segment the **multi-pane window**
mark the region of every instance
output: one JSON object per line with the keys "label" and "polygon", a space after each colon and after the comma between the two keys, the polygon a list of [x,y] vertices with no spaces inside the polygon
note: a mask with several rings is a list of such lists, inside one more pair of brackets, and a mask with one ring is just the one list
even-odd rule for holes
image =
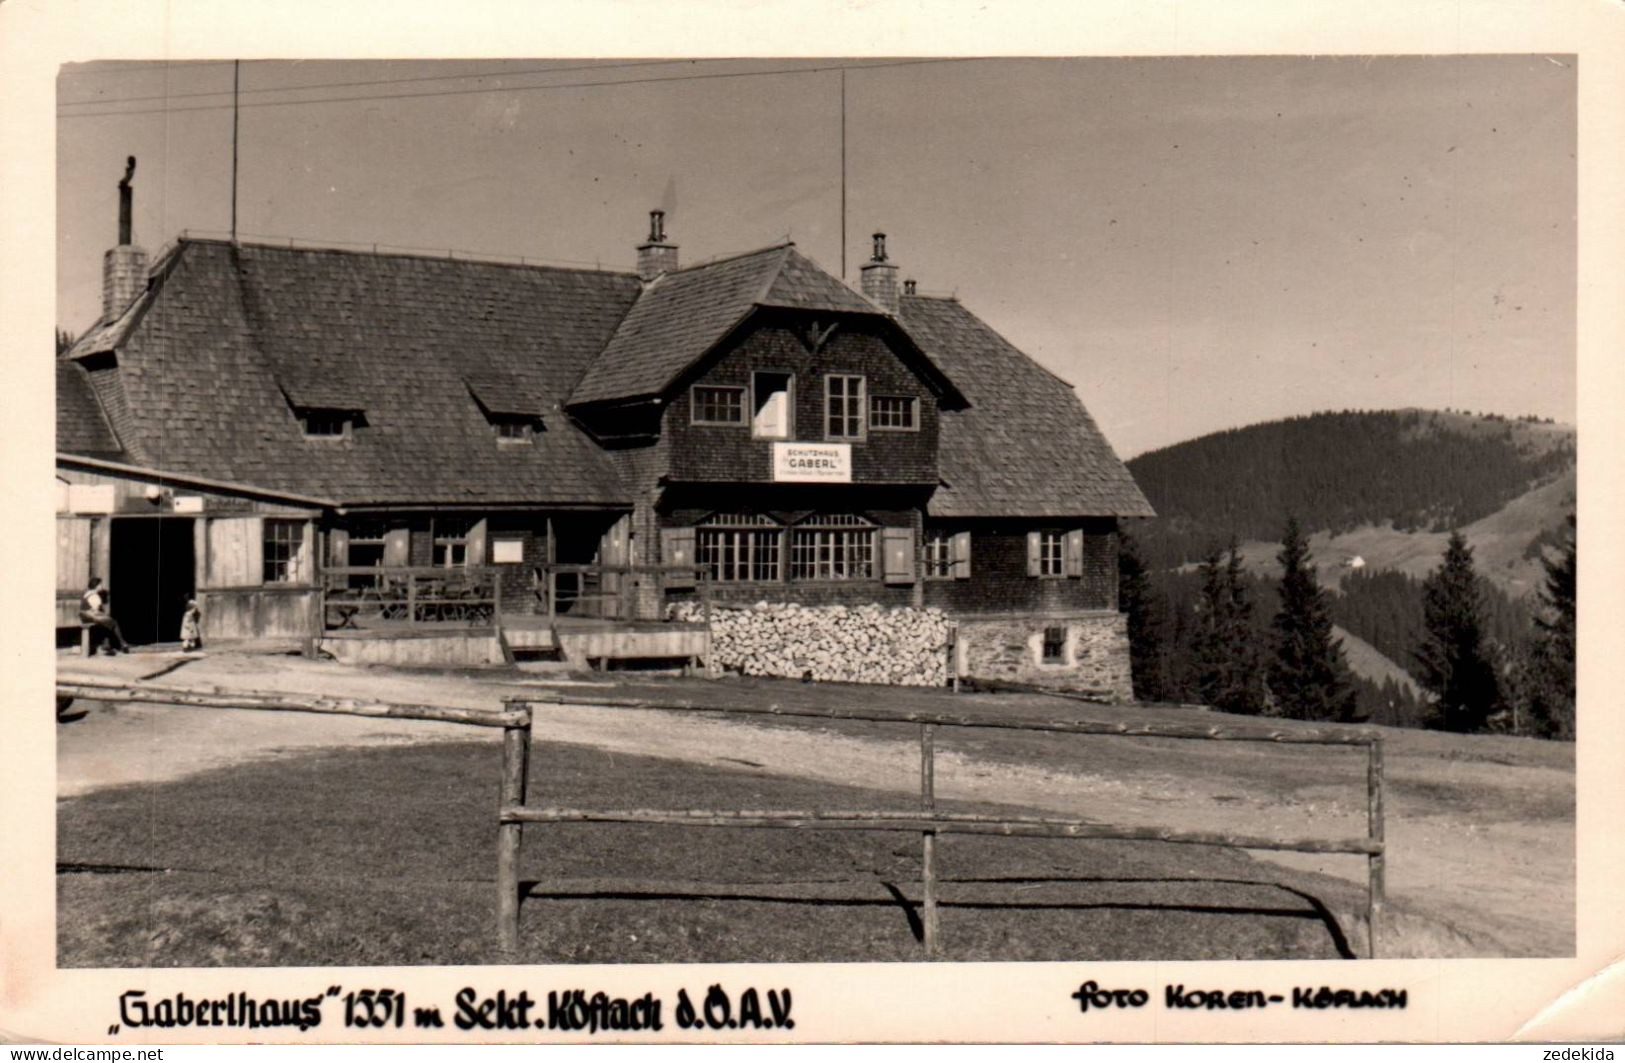
{"label": "multi-pane window", "polygon": [[816,515],[791,530],[791,578],[801,580],[856,580],[873,578],[875,573],[875,527],[870,521],[853,514]]}
{"label": "multi-pane window", "polygon": [[1044,531],[1039,533],[1039,576],[1065,576],[1064,533],[1057,531]]}
{"label": "multi-pane window", "polygon": [[293,582],[299,575],[299,560],[303,543],[304,525],[302,521],[266,519],[263,528],[263,583],[282,583]]}
{"label": "multi-pane window", "polygon": [[732,386],[696,386],[691,390],[692,412],[692,422],[697,424],[745,425],[745,388]]}
{"label": "multi-pane window", "polygon": [[1064,663],[1065,659],[1066,639],[1067,633],[1065,627],[1059,626],[1044,627],[1041,645],[1041,662],[1046,663]]}
{"label": "multi-pane window", "polygon": [[901,430],[910,431],[917,429],[917,419],[916,414],[917,402],[916,398],[905,396],[885,396],[877,395],[871,397],[869,409],[869,424],[871,428],[882,430]]}
{"label": "multi-pane window", "polygon": [[860,439],[864,436],[865,416],[864,396],[865,392],[864,376],[836,374],[825,377],[826,395],[826,436],[830,439]]}
{"label": "multi-pane window", "polygon": [[[382,521],[366,520],[350,523],[348,527],[348,539],[345,563],[351,567],[378,567],[383,565],[385,553],[386,526]],[[362,588],[375,585],[378,580],[377,576],[352,573],[346,581],[351,588]]]}
{"label": "multi-pane window", "polygon": [[529,418],[517,417],[499,417],[493,416],[492,421],[497,439],[502,442],[513,443],[520,443],[529,442],[532,436],[532,422]]}
{"label": "multi-pane window", "polygon": [[432,564],[437,567],[460,567],[469,564],[468,543],[475,522],[472,518],[452,517],[435,517],[432,526]]}
{"label": "multi-pane window", "polygon": [[948,578],[953,576],[953,534],[937,528],[926,532],[924,544],[925,577],[930,578]]}
{"label": "multi-pane window", "polygon": [[311,438],[343,438],[349,434],[352,415],[349,411],[330,409],[311,408],[303,411],[302,420],[304,435]]}
{"label": "multi-pane window", "polygon": [[769,518],[755,514],[737,513],[720,513],[708,518],[695,529],[696,562],[707,569],[711,580],[725,582],[778,582],[781,578],[781,530],[779,525]]}

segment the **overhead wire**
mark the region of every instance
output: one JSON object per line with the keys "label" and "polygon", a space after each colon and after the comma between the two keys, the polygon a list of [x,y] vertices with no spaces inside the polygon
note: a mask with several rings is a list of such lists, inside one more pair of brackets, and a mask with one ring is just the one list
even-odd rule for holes
{"label": "overhead wire", "polygon": [[[733,71],[640,78],[586,81],[519,86],[487,87],[412,93],[385,93],[292,100],[249,101],[240,104],[241,109],[309,105],[330,103],[460,96],[498,92],[515,93],[752,77],[801,75],[846,70],[868,70],[944,63],[977,61],[982,57],[935,57],[859,64],[833,64],[748,71]],[[77,118],[151,114],[170,114],[233,109],[231,103],[170,108],[166,107],[127,110],[85,111],[58,114],[62,118]],[[284,91],[298,91],[295,86]]]}
{"label": "overhead wire", "polygon": [[[291,85],[241,90],[241,95],[296,92],[333,88],[363,87],[451,80],[478,80],[488,78],[530,76],[593,69],[600,70],[690,63],[702,61],[691,59],[673,59],[610,64],[577,64],[563,67],[492,71],[473,73],[430,75],[425,76]],[[89,106],[230,95],[231,89],[125,97],[114,99],[91,99],[60,101],[62,106]],[[166,69],[185,64],[170,64]],[[217,63],[198,64],[213,67]]]}

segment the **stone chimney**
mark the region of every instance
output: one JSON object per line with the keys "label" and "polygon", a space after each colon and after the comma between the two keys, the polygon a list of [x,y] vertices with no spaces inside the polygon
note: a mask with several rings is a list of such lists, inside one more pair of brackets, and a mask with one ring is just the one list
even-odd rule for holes
{"label": "stone chimney", "polygon": [[638,275],[646,283],[665,273],[675,271],[678,267],[678,246],[667,242],[664,227],[665,212],[659,209],[650,211],[650,232],[646,242],[638,246]]}
{"label": "stone chimney", "polygon": [[105,252],[103,275],[103,321],[115,320],[145,290],[148,278],[148,257],[146,251],[132,243],[132,191],[130,183],[136,168],[136,158],[131,156],[127,158],[126,172],[119,183],[119,220],[118,245]]}
{"label": "stone chimney", "polygon": [[899,268],[889,262],[885,245],[886,237],[885,233],[874,233],[872,259],[861,267],[861,290],[866,297],[890,314],[896,315],[900,308],[900,296],[898,278]]}

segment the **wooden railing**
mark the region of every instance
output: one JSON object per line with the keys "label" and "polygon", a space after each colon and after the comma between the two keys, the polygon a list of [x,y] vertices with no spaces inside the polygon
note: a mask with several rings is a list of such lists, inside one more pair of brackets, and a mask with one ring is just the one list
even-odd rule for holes
{"label": "wooden railing", "polygon": [[[1334,728],[1269,729],[1174,723],[1132,724],[925,712],[891,713],[845,708],[805,708],[767,704],[721,707],[679,700],[655,701],[629,697],[593,698],[594,705],[619,709],[868,721],[918,726],[920,755],[920,801],[918,811],[872,811],[656,809],[597,810],[527,805],[526,797],[531,722],[511,726],[506,733],[499,835],[499,942],[505,953],[518,949],[519,865],[522,826],[527,823],[606,822],[715,827],[920,832],[922,839],[922,938],[927,958],[937,956],[939,933],[935,845],[937,834],[992,834],[1023,837],[1146,840],[1252,849],[1364,855],[1367,860],[1367,915],[1369,955],[1376,957],[1379,919],[1385,892],[1382,736],[1375,731]],[[1367,831],[1363,838],[1289,838],[1109,825],[1073,818],[943,812],[936,808],[934,746],[938,727],[985,728],[1091,735],[1367,747]],[[534,704],[579,704],[579,695],[547,693],[504,699],[510,710],[524,710],[529,721]]]}
{"label": "wooden railing", "polygon": [[[939,834],[992,834],[1022,837],[1146,840],[1255,849],[1365,855],[1368,865],[1367,919],[1369,955],[1377,956],[1378,926],[1385,899],[1385,860],[1382,735],[1369,730],[1300,728],[1277,730],[1233,726],[1168,723],[1132,724],[925,712],[889,713],[841,708],[803,708],[767,704],[721,707],[676,700],[657,702],[634,698],[596,698],[594,703],[609,708],[868,721],[917,726],[920,752],[920,801],[918,810],[869,811],[658,809],[596,810],[528,805],[527,782],[536,704],[580,704],[575,696],[552,693],[506,698],[501,710],[252,692],[225,693],[140,685],[58,680],[56,697],[197,707],[298,712],[435,721],[504,729],[502,772],[499,791],[496,885],[498,947],[511,958],[519,944],[521,831],[525,823],[610,822],[719,827],[919,832],[922,837],[922,934],[927,957],[937,956],[939,936],[935,841]],[[1289,838],[1116,826],[1071,818],[946,812],[936,808],[934,746],[938,727],[987,728],[1092,735],[1367,747],[1367,835],[1345,839]]]}
{"label": "wooden railing", "polygon": [[324,627],[332,628],[357,628],[371,626],[418,626],[427,624],[494,625],[500,620],[502,606],[499,570],[489,567],[371,566],[333,566],[322,571]]}
{"label": "wooden railing", "polygon": [[[705,622],[709,623],[711,592],[708,567],[692,565],[585,564],[547,562],[535,566],[537,592],[550,619],[566,614],[608,619],[662,619],[668,591],[674,589],[693,590],[702,607]],[[651,578],[654,584],[652,599],[656,606],[651,615],[640,615],[638,586],[642,581]]]}

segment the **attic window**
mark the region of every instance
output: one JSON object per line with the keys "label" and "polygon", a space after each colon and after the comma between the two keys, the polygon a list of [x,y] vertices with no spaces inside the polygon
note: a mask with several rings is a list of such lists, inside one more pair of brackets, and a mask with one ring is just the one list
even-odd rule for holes
{"label": "attic window", "polygon": [[300,417],[305,438],[338,439],[349,438],[358,419],[356,411],[326,408],[305,408],[300,411]]}
{"label": "attic window", "polygon": [[527,444],[532,441],[535,425],[534,418],[519,416],[490,414],[489,419],[494,429],[499,444]]}
{"label": "attic window", "polygon": [[745,425],[745,388],[734,386],[695,386],[691,393],[691,424]]}

